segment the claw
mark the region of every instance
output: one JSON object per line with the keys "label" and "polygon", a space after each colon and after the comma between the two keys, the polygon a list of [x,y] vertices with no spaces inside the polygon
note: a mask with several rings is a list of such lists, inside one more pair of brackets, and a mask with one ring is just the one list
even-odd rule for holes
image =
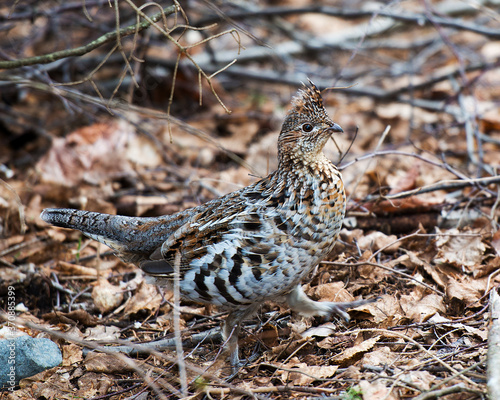
{"label": "claw", "polygon": [[304,292],[301,285],[299,284],[288,294],[287,299],[289,306],[300,314],[305,317],[316,316],[320,316],[331,317],[332,314],[336,314],[346,321],[346,322],[350,320],[347,310],[353,308],[376,301],[378,299],[366,299],[349,302],[324,302],[314,301],[307,296]]}

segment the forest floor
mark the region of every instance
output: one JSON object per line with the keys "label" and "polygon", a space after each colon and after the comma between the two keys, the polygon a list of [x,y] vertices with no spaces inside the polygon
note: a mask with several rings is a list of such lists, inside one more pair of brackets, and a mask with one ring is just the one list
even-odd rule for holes
{"label": "forest floor", "polygon": [[[0,308],[7,312],[7,292],[15,293],[15,333],[53,339],[62,351],[63,364],[22,380],[18,386],[0,393],[0,398],[10,399],[288,398],[391,399],[486,399],[491,293],[500,285],[500,176],[500,15],[498,2],[478,2],[475,8],[459,2],[395,1],[374,11],[362,2],[351,2],[345,9],[295,1],[223,3],[220,7],[196,1],[184,10],[189,17],[189,28],[179,11],[166,19],[172,41],[152,27],[81,55],[28,63],[29,57],[80,47],[115,29],[135,24],[138,11],[127,2],[88,1],[61,5],[56,1],[45,1],[42,10],[25,0],[12,7],[0,6],[0,156]],[[292,96],[308,77],[324,90],[323,97],[331,118],[345,130],[326,145],[325,154],[340,167],[348,197],[347,213],[336,250],[304,281],[305,292],[315,300],[343,301],[377,297],[377,301],[350,311],[351,322],[299,318],[283,304],[265,303],[255,318],[246,321],[240,337],[241,354],[251,360],[232,378],[217,331],[225,315],[214,307],[181,301],[180,331],[174,328],[172,294],[148,283],[139,269],[116,258],[108,248],[73,231],[49,226],[38,217],[46,207],[66,207],[132,216],[159,216],[190,208],[255,182],[277,167],[277,137]],[[132,351],[137,344],[161,340],[165,346],[135,355],[108,351],[119,344]],[[0,337],[7,338],[8,314],[1,313]],[[177,333],[183,338],[183,355],[171,346]],[[5,61],[21,60],[19,65],[1,64]],[[161,9],[150,7],[148,16]],[[201,74],[201,105],[198,79]]]}

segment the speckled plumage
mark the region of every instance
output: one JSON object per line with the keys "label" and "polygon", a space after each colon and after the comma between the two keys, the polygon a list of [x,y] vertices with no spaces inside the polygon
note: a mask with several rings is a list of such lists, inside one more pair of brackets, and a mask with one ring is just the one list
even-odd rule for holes
{"label": "speckled plumage", "polygon": [[232,365],[238,365],[237,336],[240,322],[256,310],[261,303],[267,300],[287,301],[291,308],[305,315],[330,315],[334,313],[349,319],[345,309],[363,304],[364,300],[348,303],[314,302],[302,292],[301,281],[333,248],[345,213],[345,194],[340,172],[323,154],[323,147],[332,134],[343,130],[328,117],[318,89],[312,84],[299,90],[285,119],[278,140],[278,169],[265,178],[247,187],[188,210],[155,218],[115,216],[84,211],[61,209],[47,209],[41,214],[42,219],[54,225],[81,230],[86,235],[111,247],[125,260],[135,263],[148,274],[163,280],[173,278],[175,254],[181,253],[180,278],[181,295],[185,298],[226,308],[230,311],[223,331],[227,338],[233,333],[229,342]]}

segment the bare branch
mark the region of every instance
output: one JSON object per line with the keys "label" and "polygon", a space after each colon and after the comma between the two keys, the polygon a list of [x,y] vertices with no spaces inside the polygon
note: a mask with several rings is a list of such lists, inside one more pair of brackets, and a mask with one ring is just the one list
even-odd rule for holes
{"label": "bare branch", "polygon": [[[383,10],[383,9],[375,11],[371,10],[349,10],[320,5],[311,5],[303,7],[270,7],[253,11],[249,11],[226,13],[225,18],[233,20],[246,20],[253,18],[294,15],[308,13],[316,13],[348,19],[355,19],[365,17],[371,17],[375,14],[379,16],[393,19],[393,20],[416,24],[420,26],[435,23],[447,27],[474,32],[489,37],[496,39],[500,38],[500,30],[466,22],[462,19],[455,19],[440,17],[433,15],[431,21],[426,14],[396,12]],[[218,22],[222,21],[220,16],[211,16],[202,19],[193,24],[196,26]],[[458,12],[475,11],[470,7],[464,10],[456,6]],[[449,14],[454,10],[448,10]]]}
{"label": "bare branch", "polygon": [[167,7],[160,12],[140,23],[108,33],[85,45],[72,49],[64,50],[44,55],[9,61],[0,61],[0,69],[12,69],[30,65],[43,64],[47,64],[57,60],[69,57],[80,56],[90,52],[95,49],[100,47],[105,44],[110,42],[115,41],[119,38],[131,35],[146,29],[155,23],[161,20],[165,15],[169,15],[178,11],[176,5]]}

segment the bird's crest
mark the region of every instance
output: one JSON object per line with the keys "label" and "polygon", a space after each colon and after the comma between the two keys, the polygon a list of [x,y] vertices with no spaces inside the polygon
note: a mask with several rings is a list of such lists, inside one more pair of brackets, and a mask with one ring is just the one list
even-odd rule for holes
{"label": "bird's crest", "polygon": [[293,97],[291,102],[292,106],[286,117],[282,127],[282,132],[289,131],[302,122],[309,121],[315,123],[320,123],[333,124],[325,109],[320,90],[315,86],[313,82],[309,80],[309,86],[303,83],[303,87],[298,90],[297,94]]}

